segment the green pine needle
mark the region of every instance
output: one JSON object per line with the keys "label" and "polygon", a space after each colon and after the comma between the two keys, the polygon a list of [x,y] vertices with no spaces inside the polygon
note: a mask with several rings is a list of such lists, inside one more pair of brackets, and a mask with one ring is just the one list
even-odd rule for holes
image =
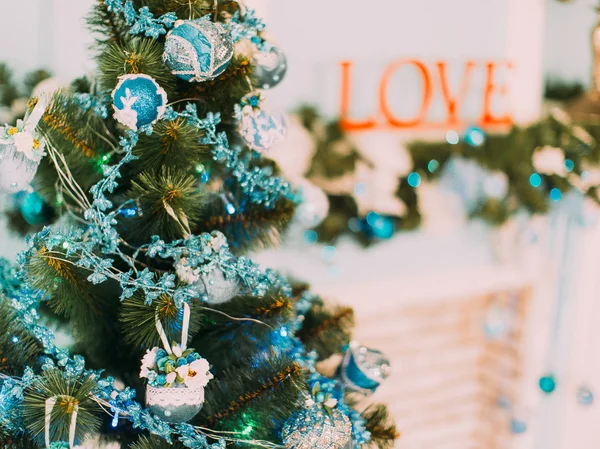
{"label": "green pine needle", "polygon": [[327,305],[315,304],[311,310],[306,314],[302,327],[298,333],[298,337],[302,340],[308,350],[315,350],[318,354],[320,360],[324,360],[337,353],[341,353],[343,346],[349,343],[354,325],[354,311],[350,308],[339,306],[332,307]]}
{"label": "green pine needle", "polygon": [[371,434],[371,441],[370,448],[375,446],[379,449],[392,449],[400,435],[397,430],[396,425],[389,413],[387,406],[383,404],[374,404],[364,411],[362,415],[366,422],[366,428]]}
{"label": "green pine needle", "polygon": [[43,445],[45,428],[45,417],[46,399],[57,397],[58,399],[51,413],[50,441],[68,441],[69,430],[73,412],[78,407],[77,416],[76,441],[81,442],[85,436],[96,433],[100,426],[101,421],[99,417],[100,407],[91,399],[90,395],[95,385],[95,381],[91,378],[77,378],[69,376],[57,369],[51,369],[44,372],[42,376],[37,380],[32,387],[26,390],[23,403],[23,415],[29,431],[33,438]]}

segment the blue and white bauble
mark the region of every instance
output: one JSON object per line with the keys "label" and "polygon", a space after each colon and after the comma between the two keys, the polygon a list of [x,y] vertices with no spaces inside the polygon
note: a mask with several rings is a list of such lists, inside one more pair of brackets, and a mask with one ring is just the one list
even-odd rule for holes
{"label": "blue and white bauble", "polygon": [[192,82],[202,82],[214,79],[225,71],[233,55],[233,43],[224,27],[218,23],[214,23],[206,18],[190,20],[180,20],[175,23],[175,28],[168,33],[166,38],[163,59],[173,74],[182,79]]}
{"label": "blue and white bauble", "polygon": [[167,102],[167,95],[163,88],[150,76],[142,74],[131,74],[119,77],[119,82],[112,93],[114,113],[114,118],[123,125],[135,131],[144,126],[151,125],[155,123],[162,118],[166,110]]}
{"label": "blue and white bauble", "polygon": [[280,49],[273,47],[268,51],[263,51],[256,54],[254,59],[255,65],[254,72],[255,84],[257,88],[264,89],[269,89],[276,86],[282,81],[287,71],[287,60],[285,55]]}
{"label": "blue and white bauble", "polygon": [[391,373],[391,368],[389,360],[385,355],[378,351],[367,348],[354,341],[350,344],[343,361],[339,369],[339,373],[343,383],[349,389],[365,395],[370,395],[375,392],[380,385],[388,378]]}
{"label": "blue and white bauble", "polygon": [[247,106],[240,120],[239,131],[243,138],[249,148],[258,152],[265,152],[271,148],[278,142],[284,139],[286,135],[286,128],[284,116],[275,117],[261,109],[253,109]]}

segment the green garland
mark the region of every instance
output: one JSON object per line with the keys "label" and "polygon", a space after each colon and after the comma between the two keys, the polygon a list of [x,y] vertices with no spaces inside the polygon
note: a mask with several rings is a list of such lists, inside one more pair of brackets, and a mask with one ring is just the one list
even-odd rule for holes
{"label": "green garland", "polygon": [[[574,124],[562,110],[556,108],[546,117],[533,125],[525,127],[514,126],[508,133],[486,135],[476,127],[471,128],[457,141],[449,137],[447,142],[429,142],[417,141],[409,144],[407,148],[413,163],[412,173],[398,179],[396,195],[407,206],[403,216],[381,216],[395,232],[418,228],[422,219],[419,203],[419,186],[423,183],[435,182],[457,161],[475,164],[481,175],[480,196],[467,200],[470,217],[482,219],[492,225],[500,225],[522,210],[534,215],[548,212],[552,203],[559,201],[570,191],[579,191],[599,204],[600,172],[600,124]],[[314,109],[302,108],[299,113],[305,125],[317,142],[317,151],[308,174],[309,179],[317,175],[329,180],[352,175],[361,156],[355,148],[348,154],[339,154],[334,148],[341,142],[350,142],[336,122],[324,125]],[[383,240],[367,223],[370,214],[360,215],[354,194],[329,194],[330,214],[315,231],[320,242],[334,243],[343,235],[352,235],[362,244],[367,245]],[[472,140],[470,132],[485,137],[480,141]]]}

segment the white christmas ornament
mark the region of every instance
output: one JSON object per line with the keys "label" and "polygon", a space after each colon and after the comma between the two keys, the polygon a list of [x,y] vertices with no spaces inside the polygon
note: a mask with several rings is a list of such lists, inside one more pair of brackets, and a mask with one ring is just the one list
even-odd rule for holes
{"label": "white christmas ornament", "polygon": [[279,142],[270,150],[268,157],[276,162],[283,173],[286,177],[298,177],[308,172],[314,155],[316,151],[316,141],[308,131],[302,124],[300,119],[295,116],[291,116],[286,119],[287,125],[287,135],[285,141]]}
{"label": "white christmas ornament", "polygon": [[0,128],[0,191],[15,193],[29,188],[41,160],[44,155],[44,142],[35,129],[47,107],[49,103],[48,97],[42,96],[33,110],[24,120],[18,120],[16,126],[7,126]]}
{"label": "white christmas ornament", "polygon": [[535,169],[539,174],[565,176],[567,172],[565,165],[565,156],[562,149],[549,146],[545,146],[536,150],[533,155],[532,162]]}
{"label": "white christmas ornament", "polygon": [[295,218],[300,225],[305,228],[313,228],[319,225],[327,216],[329,212],[329,201],[327,196],[323,190],[311,182],[304,178],[299,178],[291,182],[298,191],[303,201],[296,207]]}
{"label": "white christmas ornament", "polygon": [[286,124],[283,116],[274,116],[269,114],[262,109],[257,109],[247,106],[243,110],[239,125],[239,131],[249,148],[258,152],[265,152],[272,148],[276,143],[283,140],[286,135]]}

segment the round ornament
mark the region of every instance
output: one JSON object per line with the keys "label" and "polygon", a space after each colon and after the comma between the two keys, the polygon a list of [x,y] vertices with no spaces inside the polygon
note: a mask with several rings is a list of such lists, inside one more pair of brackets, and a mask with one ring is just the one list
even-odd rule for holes
{"label": "round ornament", "polygon": [[256,53],[254,60],[255,64],[254,72],[255,82],[255,87],[262,89],[269,89],[278,85],[283,79],[287,71],[287,59],[284,53],[279,48],[273,47],[267,52],[261,51]]}
{"label": "round ornament", "polygon": [[9,193],[14,193],[28,189],[37,171],[39,164],[39,160],[31,159],[14,144],[6,144],[0,143],[0,190]]}
{"label": "round ornament", "polygon": [[36,226],[42,225],[48,223],[50,213],[48,204],[35,192],[31,192],[29,193],[23,193],[23,197],[19,199],[19,209],[23,218],[29,225]]}
{"label": "round ornament", "polygon": [[113,106],[115,119],[125,126],[135,131],[140,127],[153,124],[160,120],[165,113],[168,100],[167,95],[163,88],[150,76],[142,74],[132,74],[119,77],[119,82],[112,93]]}
{"label": "round ornament", "polygon": [[175,27],[167,34],[163,59],[174,75],[187,81],[194,82],[202,82],[214,79],[225,71],[233,55],[233,43],[227,32],[221,24],[213,22],[206,18],[190,20],[180,20],[175,23]]}
{"label": "round ornament", "polygon": [[350,343],[339,370],[340,377],[347,388],[366,395],[370,395],[375,392],[380,385],[387,379],[391,373],[391,368],[389,360],[380,352],[365,347],[354,341]]}
{"label": "round ornament", "polygon": [[285,120],[283,116],[276,117],[269,114],[262,109],[254,109],[251,107],[245,107],[239,125],[239,131],[249,148],[261,153],[266,152],[278,142],[284,139],[286,135],[286,131]]}
{"label": "round ornament", "polygon": [[197,415],[203,407],[204,399],[204,387],[190,388],[184,386],[180,387],[167,388],[161,387],[156,388],[148,385],[146,391],[146,404],[148,409],[163,420],[170,423],[183,423],[188,421]]}
{"label": "round ornament", "polygon": [[223,271],[217,268],[212,271],[208,274],[202,274],[198,281],[198,285],[203,293],[202,299],[209,304],[221,304],[229,301],[238,294],[240,287],[237,279],[228,279],[225,275]]}
{"label": "round ornament", "polygon": [[286,449],[341,449],[347,444],[351,437],[352,427],[349,418],[337,409],[333,409],[327,410],[321,403],[316,403],[310,407],[303,409],[287,421],[282,430],[282,438]]}
{"label": "round ornament", "polygon": [[313,228],[319,225],[327,216],[329,212],[329,201],[327,196],[323,190],[303,177],[298,180],[299,181],[292,183],[297,187],[303,201],[296,207],[295,218],[304,228]]}

